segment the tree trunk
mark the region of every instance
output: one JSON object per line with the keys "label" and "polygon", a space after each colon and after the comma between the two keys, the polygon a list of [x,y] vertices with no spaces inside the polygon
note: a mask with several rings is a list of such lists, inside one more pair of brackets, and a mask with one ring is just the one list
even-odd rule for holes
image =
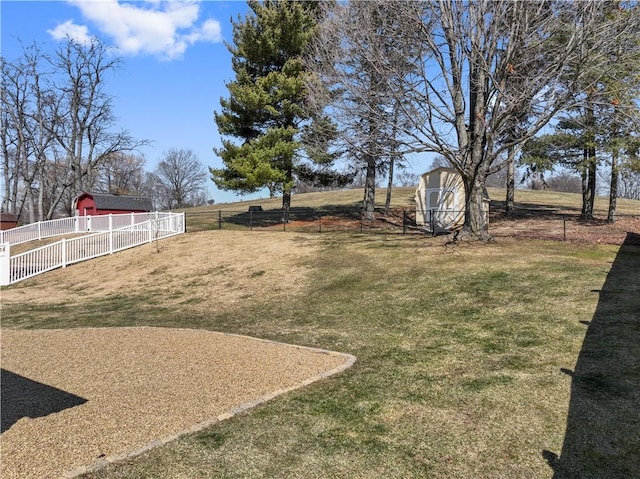
{"label": "tree trunk", "polygon": [[607,221],[611,223],[615,221],[618,191],[618,179],[619,175],[618,168],[618,163],[619,149],[617,145],[615,145],[612,152],[611,161],[611,175],[610,186],[609,205],[608,212]]}
{"label": "tree trunk", "polygon": [[586,182],[583,176],[583,203],[581,215],[581,219],[585,220],[589,220],[593,219],[593,215],[596,183],[596,169],[597,169],[595,140],[595,114],[591,96],[588,97],[585,116],[587,131],[586,145],[583,152],[584,166],[586,170]]}
{"label": "tree trunk", "polygon": [[34,194],[33,189],[29,186],[28,185],[27,194],[27,208],[29,219],[29,223],[33,223],[33,222],[37,221],[37,219],[35,209]]}
{"label": "tree trunk", "polygon": [[515,196],[515,148],[513,146],[509,148],[507,160],[507,170],[506,189],[506,193],[505,210],[508,215],[514,212]]}
{"label": "tree trunk", "polygon": [[291,199],[291,189],[287,187],[283,190],[283,192],[282,209],[285,216],[284,217],[285,221],[289,220],[288,219],[288,215],[290,211]]}
{"label": "tree trunk", "polygon": [[581,219],[585,220],[589,220],[593,219],[596,183],[596,168],[595,147],[589,147],[584,149],[585,166],[585,170],[583,174],[583,202],[581,214]]}
{"label": "tree trunk", "polygon": [[394,167],[395,160],[392,156],[390,160],[389,172],[389,176],[385,204],[385,215],[389,214],[391,200],[393,183]]}
{"label": "tree trunk", "polygon": [[366,221],[372,221],[375,219],[374,215],[375,209],[375,188],[376,162],[373,156],[369,155],[367,159],[364,198],[364,217]]}
{"label": "tree trunk", "polygon": [[42,181],[39,189],[38,192],[37,206],[38,216],[38,221],[44,221],[45,219],[44,206],[44,186]]}
{"label": "tree trunk", "polygon": [[289,163],[286,168],[286,177],[285,182],[283,186],[283,198],[282,202],[283,218],[283,222],[287,223],[289,220],[289,215],[291,203],[291,193],[293,181],[293,167],[291,163]]}
{"label": "tree trunk", "polygon": [[484,179],[480,178],[477,175],[472,181],[468,181],[468,179],[464,179],[465,193],[465,224],[463,229],[463,233],[472,237],[483,241],[487,241],[491,239],[488,230],[488,219],[484,210]]}

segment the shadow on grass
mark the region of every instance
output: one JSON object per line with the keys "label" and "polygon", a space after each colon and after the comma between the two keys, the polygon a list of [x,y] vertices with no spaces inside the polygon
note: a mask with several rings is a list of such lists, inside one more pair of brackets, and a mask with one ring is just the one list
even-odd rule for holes
{"label": "shadow on grass", "polygon": [[263,210],[253,210],[245,209],[241,211],[235,210],[223,210],[196,212],[187,212],[187,230],[191,232],[197,231],[233,228],[234,229],[267,228],[293,222],[306,222],[311,224],[328,215],[333,215],[349,219],[360,218],[360,211],[355,203],[345,205],[325,205],[320,208],[302,207],[292,207],[286,216],[281,208],[271,208]]}
{"label": "shadow on grass", "polygon": [[1,432],[5,432],[19,420],[24,417],[34,418],[41,417],[83,404],[88,400],[59,389],[27,378],[2,368],[0,372],[1,404]]}
{"label": "shadow on grass", "polygon": [[331,215],[353,220],[354,219],[360,219],[360,211],[356,205],[326,205],[321,208],[299,207],[292,207],[285,218],[284,211],[278,208],[251,212],[247,211],[230,214],[223,213],[223,221],[247,227],[267,227],[281,224],[286,221],[290,222],[295,221],[310,222],[314,222],[323,217]]}
{"label": "shadow on grass", "polygon": [[591,322],[583,322],[588,328],[574,371],[563,369],[572,379],[571,394],[564,442],[560,456],[550,451],[543,451],[543,456],[554,470],[554,479],[621,478],[639,477],[640,472],[640,247],[636,246],[640,235],[628,232],[627,239],[619,250],[605,283],[599,292],[599,302]]}
{"label": "shadow on grass", "polygon": [[[514,207],[513,216],[522,216],[526,217],[531,216],[552,215],[576,213],[578,214],[582,211],[579,207],[549,205],[543,204],[529,203],[515,202]],[[492,199],[490,205],[490,211],[505,214],[506,210],[506,201],[502,200],[496,200]]]}

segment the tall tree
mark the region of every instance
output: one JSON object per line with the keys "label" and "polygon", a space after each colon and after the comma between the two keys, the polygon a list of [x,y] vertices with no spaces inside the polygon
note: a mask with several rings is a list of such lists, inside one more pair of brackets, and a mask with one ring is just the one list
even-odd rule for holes
{"label": "tall tree", "polygon": [[328,108],[338,127],[337,141],[348,162],[365,172],[363,208],[366,219],[373,219],[377,178],[378,173],[387,173],[389,177],[386,206],[388,210],[394,166],[402,166],[403,155],[401,138],[406,125],[401,123],[404,117],[400,113],[402,99],[392,93],[398,82],[397,76],[408,76],[413,65],[409,61],[412,51],[412,42],[395,43],[393,31],[398,27],[388,10],[392,10],[392,3],[383,0],[369,1],[354,0],[345,4],[325,4],[322,20],[307,61],[310,68],[322,82],[321,88],[316,84],[311,85],[315,107]]}
{"label": "tall tree", "polygon": [[29,154],[24,125],[28,120],[30,85],[27,64],[22,62],[10,62],[3,58],[1,65],[2,78],[1,87],[1,109],[0,113],[3,167],[3,196],[2,211],[20,214],[24,203],[24,197],[20,200],[20,191],[25,165]]}
{"label": "tall tree", "polygon": [[48,187],[51,178],[48,173],[55,162],[55,141],[57,128],[58,98],[51,84],[52,71],[49,67],[50,58],[42,52],[36,43],[23,48],[23,56],[13,62],[2,59],[2,151],[4,167],[5,193],[3,209],[17,213],[25,221],[34,221],[50,218],[52,214],[50,203],[51,191]]}
{"label": "tall tree", "polygon": [[100,166],[97,181],[98,189],[106,193],[133,194],[138,195],[142,193],[142,189],[144,182],[144,168],[146,161],[144,157],[140,155],[136,155],[123,152],[116,152],[105,159]]}
{"label": "tall tree", "polygon": [[161,198],[161,207],[168,209],[194,205],[194,198],[199,198],[204,189],[207,178],[206,170],[194,152],[188,149],[174,149],[165,152],[154,173],[157,180],[162,186],[161,190],[164,194]]}
{"label": "tall tree", "polygon": [[604,94],[604,108],[603,114],[607,140],[608,152],[610,156],[610,180],[609,205],[607,218],[609,222],[615,221],[620,174],[626,166],[631,166],[635,157],[637,158],[638,139],[637,135],[640,130],[640,108],[638,104],[640,97],[640,23],[637,4],[634,9],[626,9],[621,7],[621,2],[614,2],[607,13],[611,16],[622,16],[635,21],[636,29],[631,31],[617,43],[613,44],[610,48],[610,54],[615,60],[602,83]]}
{"label": "tall tree", "polygon": [[58,49],[52,62],[57,71],[62,73],[60,81],[55,85],[60,93],[60,102],[57,120],[59,127],[56,131],[56,138],[60,146],[64,150],[70,175],[69,181],[71,190],[76,194],[92,187],[97,177],[99,165],[114,153],[132,150],[148,142],[135,140],[124,130],[117,132],[111,131],[116,122],[112,107],[112,97],[105,92],[105,83],[111,73],[120,66],[121,60],[108,52],[108,47],[95,38],[88,44],[82,44],[69,37]]}
{"label": "tall tree", "polygon": [[290,207],[295,170],[300,160],[302,147],[300,140],[301,128],[311,119],[306,107],[305,70],[302,59],[306,47],[315,30],[318,6],[316,2],[292,2],[284,0],[249,1],[250,12],[243,18],[233,22],[233,43],[227,46],[233,56],[232,63],[235,79],[227,84],[230,96],[220,100],[222,111],[215,114],[215,120],[221,135],[240,140],[240,145],[229,139],[222,140],[222,148],[214,150],[224,164],[223,168],[210,169],[212,179],[219,188],[245,193],[253,192],[265,187],[283,193],[283,208],[286,212]]}

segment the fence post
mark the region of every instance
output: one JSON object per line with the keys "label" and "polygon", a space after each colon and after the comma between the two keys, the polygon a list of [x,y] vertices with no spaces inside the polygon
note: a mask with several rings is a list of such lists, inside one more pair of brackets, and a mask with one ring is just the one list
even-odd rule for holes
{"label": "fence post", "polygon": [[403,235],[406,234],[407,228],[407,218],[406,209],[403,208],[403,218],[402,222],[403,230]]}
{"label": "fence post", "polygon": [[135,216],[133,212],[131,214],[131,226],[135,225]]}
{"label": "fence post", "polygon": [[38,240],[40,240],[42,239],[41,232],[41,222],[39,221],[37,222],[38,230]]}
{"label": "fence post", "polygon": [[563,216],[563,241],[567,242],[566,241],[566,218],[567,217]]}
{"label": "fence post", "polygon": [[253,221],[253,212],[250,208],[249,213],[249,223],[250,231],[252,231]]}
{"label": "fence post", "polygon": [[112,215],[113,214],[109,213],[109,226],[108,224],[109,230],[109,254],[113,254],[113,220]]}
{"label": "fence post", "polygon": [[319,219],[319,231],[317,232],[322,233],[322,216],[320,216]]}
{"label": "fence post", "polygon": [[10,243],[4,243],[0,245],[0,286],[10,285]]}
{"label": "fence post", "polygon": [[62,268],[66,268],[66,240],[64,237],[61,241],[61,256]]}
{"label": "fence post", "polygon": [[220,209],[218,212],[218,229],[221,230],[222,228],[222,212]]}
{"label": "fence post", "polygon": [[430,216],[430,224],[431,234],[432,236],[436,236],[435,225],[435,219],[434,210],[432,209],[433,210],[429,210]]}

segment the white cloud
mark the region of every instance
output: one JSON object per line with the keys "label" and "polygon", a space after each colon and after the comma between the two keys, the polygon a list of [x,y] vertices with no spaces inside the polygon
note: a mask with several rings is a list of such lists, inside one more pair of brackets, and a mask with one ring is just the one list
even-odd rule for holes
{"label": "white cloud", "polygon": [[68,37],[82,44],[87,44],[91,43],[92,39],[88,32],[88,28],[83,25],[77,25],[71,20],[70,20],[58,25],[53,29],[46,31],[56,40],[62,40]]}
{"label": "white cloud", "polygon": [[[143,2],[127,3],[116,0],[68,0],[69,3],[79,8],[85,19],[103,35],[107,37],[121,53],[127,55],[152,54],[168,60],[179,58],[189,46],[197,42],[218,42],[222,40],[220,24],[217,20],[207,20],[199,24],[200,0],[171,1],[157,0],[147,0]],[[76,25],[69,21],[49,32],[71,30],[84,33],[88,39],[88,27]]]}

